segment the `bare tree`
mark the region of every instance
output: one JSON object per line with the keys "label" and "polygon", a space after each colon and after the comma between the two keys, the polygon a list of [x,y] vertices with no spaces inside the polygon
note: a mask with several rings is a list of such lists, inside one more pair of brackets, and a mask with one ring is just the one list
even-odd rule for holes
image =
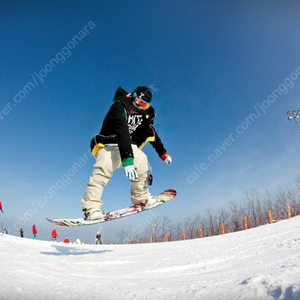
{"label": "bare tree", "polygon": [[182,224],[180,221],[174,228],[174,232],[172,241],[173,239],[176,240],[181,240]]}
{"label": "bare tree", "polygon": [[119,231],[118,234],[119,239],[119,243],[123,244],[125,240],[125,239],[128,235],[128,233],[124,230],[123,229]]}
{"label": "bare tree", "polygon": [[166,234],[170,233],[170,229],[172,228],[172,224],[171,220],[167,217],[163,217],[162,221],[161,222],[161,227],[160,232],[161,230],[161,236],[160,241],[164,241],[164,238]]}
{"label": "bare tree", "polygon": [[186,236],[186,238],[191,239],[196,238],[197,236],[199,226],[200,216],[201,215],[197,214],[192,217],[189,217],[185,219],[184,224],[184,228]]}
{"label": "bare tree", "polygon": [[297,195],[297,193],[294,189],[290,188],[289,190],[288,188],[287,195],[288,203],[289,203],[291,208],[291,212],[292,216],[295,216],[300,214],[300,205],[299,192]]}
{"label": "bare tree", "polygon": [[248,208],[248,213],[249,211],[248,218],[249,222],[251,225],[251,227],[256,227],[264,224],[265,215],[265,211],[263,210],[261,202],[258,196],[258,194],[256,190],[252,189],[250,191],[246,191],[246,197]]}
{"label": "bare tree", "polygon": [[195,214],[194,217],[191,222],[190,233],[191,238],[193,239],[198,237],[198,231],[200,224],[200,218],[201,220],[200,214]]}
{"label": "bare tree", "polygon": [[231,217],[232,227],[232,231],[239,231],[243,228],[242,226],[242,222],[244,215],[242,214],[238,204],[236,202],[232,202],[230,203]]}
{"label": "bare tree", "polygon": [[220,233],[221,228],[221,224],[225,224],[224,225],[228,223],[229,215],[229,214],[226,210],[222,208],[222,209],[219,210],[217,220],[218,218],[218,232]]}
{"label": "bare tree", "polygon": [[208,220],[206,218],[202,218],[200,221],[200,226],[202,229],[203,233],[203,237],[206,237],[210,235],[210,232],[208,228]]}
{"label": "bare tree", "polygon": [[184,229],[187,239],[188,237],[188,231],[189,225],[191,221],[191,217],[190,216],[186,218],[185,219],[183,225],[184,223]]}
{"label": "bare tree", "polygon": [[286,219],[287,217],[287,206],[288,204],[287,195],[285,191],[280,191],[276,198],[275,204],[274,207],[275,207],[274,212],[276,219],[279,220]]}
{"label": "bare tree", "polygon": [[298,189],[300,192],[300,175],[297,175],[295,179],[295,182]]}
{"label": "bare tree", "polygon": [[154,242],[160,242],[161,240],[162,233],[161,232],[161,226],[162,222],[160,217],[158,216],[153,216],[150,221],[149,224],[149,225],[146,230],[146,234],[148,235],[148,239],[151,235],[153,243]]}
{"label": "bare tree", "polygon": [[219,230],[218,226],[216,226],[215,222],[216,218],[212,213],[210,209],[207,210],[208,218],[207,220],[208,224],[209,235],[214,236],[214,235],[218,234]]}

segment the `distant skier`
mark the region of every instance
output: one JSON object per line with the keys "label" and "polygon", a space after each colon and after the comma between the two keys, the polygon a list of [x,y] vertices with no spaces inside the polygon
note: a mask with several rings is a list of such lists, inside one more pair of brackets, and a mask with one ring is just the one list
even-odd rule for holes
{"label": "distant skier", "polygon": [[0,210],[3,214],[4,213],[1,200],[0,201]]}
{"label": "distant skier", "polygon": [[119,87],[115,93],[113,103],[104,119],[100,133],[93,138],[90,145],[92,152],[96,159],[93,172],[87,184],[85,193],[81,199],[82,209],[87,220],[95,220],[102,219],[105,214],[101,208],[103,204],[101,198],[104,188],[112,176],[114,171],[120,168],[124,168],[125,174],[129,179],[131,184],[131,203],[136,204],[141,203],[150,206],[157,201],[151,196],[146,183],[151,184],[152,178],[146,154],[141,150],[148,140],[156,151],[161,159],[169,165],[172,161],[171,156],[168,154],[154,128],[155,111],[151,105],[152,91],[147,87],[139,86],[130,93]]}
{"label": "distant skier", "polygon": [[78,238],[77,239],[76,237],[75,244],[82,244],[81,240]]}
{"label": "distant skier", "polygon": [[96,245],[99,244],[103,245],[102,244],[102,237],[99,231],[98,231],[96,235],[96,240],[95,238],[96,244]]}
{"label": "distant skier", "polygon": [[20,228],[19,233],[20,233],[20,237],[23,238],[24,237],[24,233],[22,228]]}
{"label": "distant skier", "polygon": [[56,241],[58,237],[58,235],[56,229],[53,229],[51,233],[51,238],[52,236],[51,241]]}
{"label": "distant skier", "polygon": [[32,227],[33,240],[34,239],[36,239],[37,231],[35,223]]}
{"label": "distant skier", "polygon": [[67,238],[69,237],[66,237],[63,242],[66,243],[70,243],[69,239]]}

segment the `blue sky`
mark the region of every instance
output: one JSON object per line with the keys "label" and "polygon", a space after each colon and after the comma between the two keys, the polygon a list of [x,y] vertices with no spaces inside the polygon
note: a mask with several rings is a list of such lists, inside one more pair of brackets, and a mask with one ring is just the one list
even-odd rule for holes
{"label": "blue sky", "polygon": [[[171,203],[152,211],[153,216],[166,216],[177,222],[195,213],[205,215],[207,209],[226,209],[232,201],[244,203],[246,190],[256,189],[262,197],[266,189],[275,196],[279,190],[292,186],[299,169],[299,133],[294,123],[287,120],[285,111],[299,108],[300,91],[299,20],[300,3],[296,1],[133,1],[56,1],[1,1],[1,78],[0,85],[1,105],[0,109],[1,147],[0,197],[5,212],[0,219],[13,235],[21,224],[27,237],[34,222],[40,230],[39,238],[48,239],[53,227],[45,221],[45,217],[78,217],[82,215],[80,201],[94,162],[88,153],[90,139],[98,132],[118,85],[131,92],[137,85],[147,85],[153,89],[153,105],[157,113],[156,128],[173,160],[172,166],[166,166],[148,144],[145,149],[153,169],[154,183],[150,190],[155,194],[167,188],[176,188],[179,196]],[[130,204],[128,179],[118,170],[104,192],[105,212]],[[114,238],[122,228],[132,229],[151,213],[144,213],[137,216],[104,224],[101,228],[104,238]],[[74,239],[78,235],[87,242],[91,242],[98,226],[78,229],[58,229],[62,236],[67,235]]]}

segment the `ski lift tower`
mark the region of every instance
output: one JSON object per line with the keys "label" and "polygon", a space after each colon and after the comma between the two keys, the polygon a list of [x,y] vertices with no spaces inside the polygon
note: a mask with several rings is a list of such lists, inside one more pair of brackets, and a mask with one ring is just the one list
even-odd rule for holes
{"label": "ski lift tower", "polygon": [[297,126],[298,130],[300,130],[300,126],[298,122],[298,119],[300,119],[300,110],[297,111],[295,110],[291,111],[287,111],[288,119],[290,121],[294,119],[295,122]]}

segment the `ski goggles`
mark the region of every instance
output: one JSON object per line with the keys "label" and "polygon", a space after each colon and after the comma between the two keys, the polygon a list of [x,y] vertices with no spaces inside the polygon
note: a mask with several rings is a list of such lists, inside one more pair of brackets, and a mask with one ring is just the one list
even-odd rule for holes
{"label": "ski goggles", "polygon": [[137,106],[141,109],[145,110],[149,108],[150,107],[150,103],[144,100],[143,99],[136,96],[135,95],[134,100]]}

